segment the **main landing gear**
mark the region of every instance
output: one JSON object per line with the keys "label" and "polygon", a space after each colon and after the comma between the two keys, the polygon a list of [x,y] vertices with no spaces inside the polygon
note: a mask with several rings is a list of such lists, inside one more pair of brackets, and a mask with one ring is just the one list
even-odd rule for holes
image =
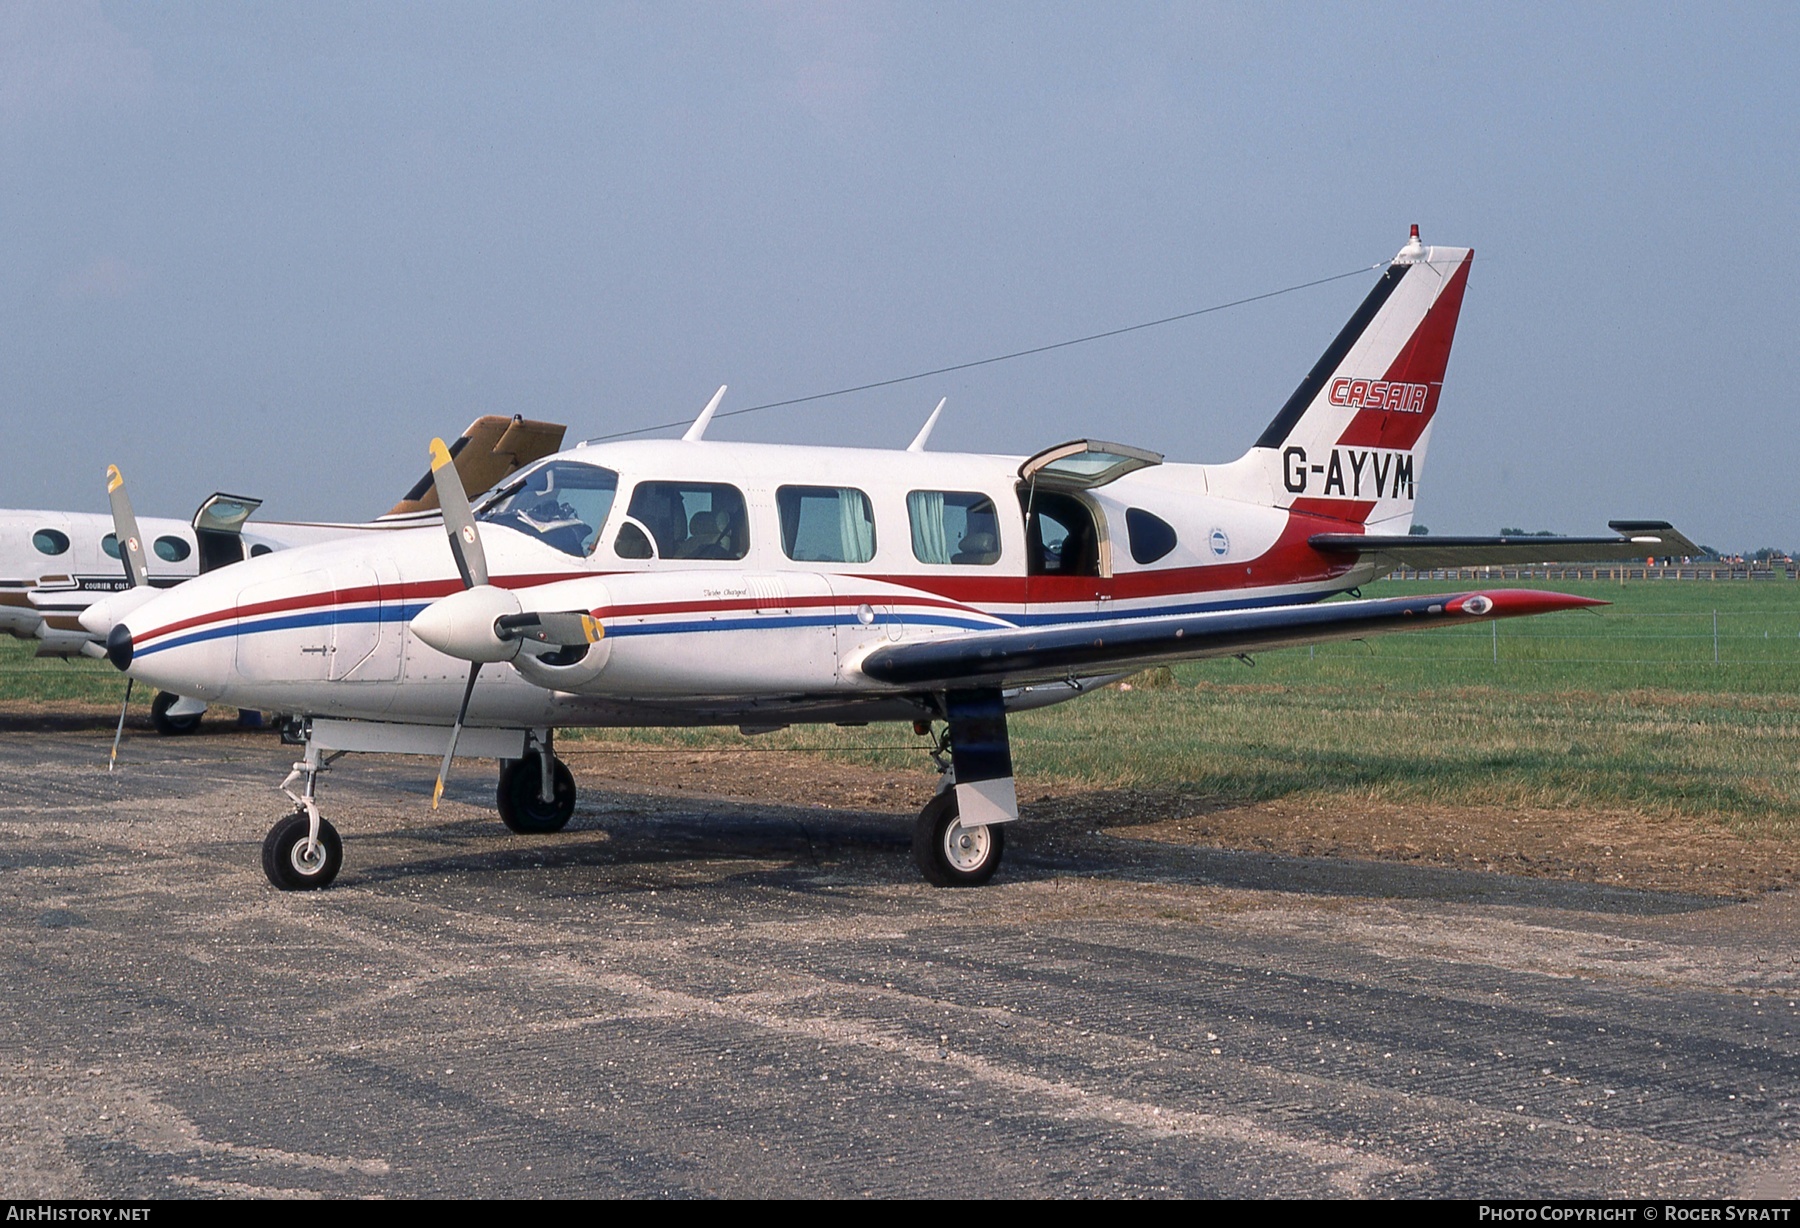
{"label": "main landing gear", "polygon": [[[998,690],[947,693],[941,700],[947,720],[947,728],[934,753],[946,777],[937,794],[924,808],[915,823],[912,845],[915,862],[926,880],[937,887],[971,887],[986,884],[998,868],[1004,851],[1004,825],[1018,815],[1003,698]],[[946,766],[941,758],[947,749],[951,762]]]}
{"label": "main landing gear", "polygon": [[[316,800],[317,780],[339,758],[352,751],[440,755],[444,733],[439,727],[317,719],[299,722],[305,753],[280,786],[297,808],[272,826],[261,849],[264,872],[278,890],[316,890],[330,885],[342,867],[342,841],[334,827],[321,815]],[[464,729],[457,752],[473,757],[494,758],[503,761],[496,801],[503,823],[516,832],[547,833],[563,829],[575,812],[576,788],[570,769],[555,756],[549,730]]]}
{"label": "main landing gear", "polygon": [[[194,732],[199,728],[206,705],[197,701],[185,701],[178,695],[165,691],[159,691],[153,699],[151,710],[152,725],[158,733],[167,736],[177,736]],[[198,702],[198,711],[183,711],[192,707]]]}
{"label": "main landing gear", "polygon": [[[544,834],[561,830],[573,816],[576,800],[576,787],[569,768],[551,755],[549,746],[545,744],[541,754],[528,754],[525,758],[503,763],[497,789],[497,809],[502,820],[509,829],[523,834]],[[544,788],[546,764],[550,770],[550,788]]]}
{"label": "main landing gear", "polygon": [[954,786],[934,796],[915,822],[912,846],[915,863],[928,882],[937,887],[966,887],[984,885],[997,870],[1003,853],[1005,827],[998,823],[965,827],[961,821]]}

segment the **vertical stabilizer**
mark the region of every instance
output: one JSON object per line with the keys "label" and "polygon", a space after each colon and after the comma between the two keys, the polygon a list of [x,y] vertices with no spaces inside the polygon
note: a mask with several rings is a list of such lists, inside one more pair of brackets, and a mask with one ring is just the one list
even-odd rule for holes
{"label": "vertical stabilizer", "polygon": [[[517,470],[559,450],[566,429],[565,425],[490,414],[474,421],[448,449],[465,489],[479,494]],[[429,470],[382,519],[439,511],[438,495]]]}
{"label": "vertical stabilizer", "polygon": [[1403,533],[1410,526],[1419,478],[1473,255],[1472,249],[1423,246],[1414,225],[1411,239],[1245,457],[1216,471],[1215,492]]}

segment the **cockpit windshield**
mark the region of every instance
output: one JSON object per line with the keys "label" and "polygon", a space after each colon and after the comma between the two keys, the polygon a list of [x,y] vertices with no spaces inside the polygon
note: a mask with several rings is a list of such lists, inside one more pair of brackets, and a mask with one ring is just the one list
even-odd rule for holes
{"label": "cockpit windshield", "polygon": [[579,557],[589,554],[605,523],[617,491],[618,474],[596,466],[558,460],[525,473],[502,487],[478,513],[478,519],[524,532],[561,551]]}

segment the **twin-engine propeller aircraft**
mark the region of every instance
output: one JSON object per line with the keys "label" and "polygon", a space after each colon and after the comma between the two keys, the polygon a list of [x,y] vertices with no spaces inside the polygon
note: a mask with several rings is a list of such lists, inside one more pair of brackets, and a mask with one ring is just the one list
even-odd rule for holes
{"label": "twin-engine propeller aircraft", "polygon": [[1025,457],[925,452],[930,423],[904,452],[704,441],[721,389],[681,440],[580,445],[522,471],[471,506],[440,442],[431,449],[444,526],[294,550],[202,577],[119,616],[106,655],[135,678],[204,698],[303,714],[304,757],[282,785],[298,808],[267,834],[263,868],[277,888],[322,888],[339,872],[343,846],[315,801],[318,775],[348,750],[442,754],[438,791],[456,753],[503,760],[496,802],[511,829],[549,833],[570,821],[577,791],[552,741],[557,726],[738,725],[748,732],[805,722],[911,721],[923,733],[940,721],[949,770],[914,826],[914,858],[932,884],[979,885],[995,872],[1016,807],[1007,714],[1067,700],[1147,665],[1602,604],[1561,593],[1503,590],[1325,602],[1415,558],[1437,565],[1634,557],[1694,550],[1665,523],[1613,522],[1617,535],[1587,538],[1431,538],[1407,533],[1472,252],[1424,245],[1414,235],[1251,450],[1228,465],[1176,464],[1138,448],[1080,439]]}
{"label": "twin-engine propeller aircraft", "polygon": [[[228,564],[280,550],[358,535],[439,523],[435,490],[429,470],[405,496],[377,520],[365,523],[249,522],[262,500],[219,492],[204,500],[191,521],[145,517],[131,533],[117,532],[115,516],[99,513],[0,508],[0,632],[36,642],[36,657],[100,656],[107,625],[88,631],[79,618],[93,602],[129,587],[167,588]],[[483,489],[561,448],[565,426],[489,414],[474,421],[450,447],[460,478],[469,486]],[[206,704],[163,691],[152,705],[152,721],[161,733],[186,733],[197,727]],[[138,541],[142,566],[134,577],[121,542]]]}

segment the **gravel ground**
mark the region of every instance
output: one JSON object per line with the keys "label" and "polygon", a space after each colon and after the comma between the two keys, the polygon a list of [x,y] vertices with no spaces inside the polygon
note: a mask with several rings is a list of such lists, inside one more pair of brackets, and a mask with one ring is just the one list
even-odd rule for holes
{"label": "gravel ground", "polygon": [[7,994],[0,1018],[0,1194],[7,1197],[358,1196],[1793,1196],[1800,1193],[1800,912],[1786,855],[1699,824],[1651,827],[1631,816],[1545,816],[1289,806],[1224,809],[1174,794],[1031,794],[996,881],[980,891],[933,891],[909,864],[909,821],[931,780],[777,755],[574,755],[583,798],[567,832],[518,837],[494,819],[489,765],[460,762],[442,811],[429,811],[430,761],[353,756],[324,778],[321,798],[346,840],[346,870],[330,892],[283,895],[263,881],[257,846],[284,806],[273,788],[296,754],[266,735],[134,736],[109,776],[106,722],[79,716],[0,721],[0,875]]}

